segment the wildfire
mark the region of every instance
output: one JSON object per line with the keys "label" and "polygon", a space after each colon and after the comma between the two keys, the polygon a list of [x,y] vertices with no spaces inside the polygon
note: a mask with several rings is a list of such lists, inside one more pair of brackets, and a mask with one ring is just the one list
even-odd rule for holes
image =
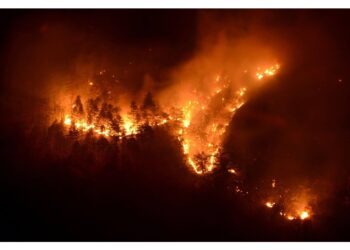
{"label": "wildfire", "polygon": [[[108,122],[102,123],[89,123],[84,119],[75,119],[71,117],[71,116],[67,114],[64,119],[63,123],[66,127],[73,128],[81,132],[86,132],[90,131],[94,134],[106,137],[116,136],[120,138],[120,139],[124,136],[130,136],[138,134],[139,125],[134,121],[127,115],[122,115],[121,118],[122,124],[118,132],[114,129],[112,127]],[[164,119],[159,122],[153,122],[149,125],[158,126],[165,125],[168,121]]]}
{"label": "wildfire", "polygon": [[309,218],[310,215],[309,214],[307,211],[302,211],[299,215],[299,216],[301,220],[305,220],[305,219]]}
{"label": "wildfire", "polygon": [[313,196],[308,189],[300,188],[300,186],[297,190],[285,192],[282,188],[280,194],[276,188],[272,187],[272,192],[275,196],[264,203],[267,208],[277,207],[280,216],[290,221],[297,220],[306,220],[311,219],[312,215],[312,210],[310,204],[310,202]]}
{"label": "wildfire", "polygon": [[187,106],[186,106],[181,110],[183,110],[183,114],[184,118],[182,123],[184,128],[188,128],[191,122],[191,108],[192,102],[190,101]]}
{"label": "wildfire", "polygon": [[[182,126],[179,130],[178,137],[183,146],[184,152],[187,158],[187,161],[195,173],[200,174],[209,173],[213,171],[217,164],[217,159],[219,155],[224,134],[234,112],[245,103],[242,99],[247,89],[243,87],[235,92],[228,86],[223,84],[219,89],[214,90],[212,95],[203,100],[198,99],[189,101],[182,109],[183,115],[181,120]],[[215,104],[219,103],[220,100],[219,110],[213,110],[212,106],[217,107]],[[231,96],[231,99],[227,99],[222,95]],[[213,118],[208,119],[208,115]],[[221,78],[216,78],[217,80]]]}
{"label": "wildfire", "polygon": [[[181,120],[182,126],[177,135],[178,140],[182,143],[184,153],[187,158],[188,163],[195,173],[200,174],[210,173],[215,169],[218,164],[218,158],[221,150],[222,144],[228,125],[236,111],[244,105],[247,91],[247,87],[243,86],[235,90],[227,80],[220,75],[215,75],[213,85],[213,92],[209,94],[206,98],[200,98],[199,96],[194,99],[188,101],[182,109],[183,115]],[[280,68],[280,64],[276,64],[269,67],[262,72],[258,71],[256,74],[262,74],[262,77],[275,75]],[[197,91],[192,91],[196,93]]]}
{"label": "wildfire", "polygon": [[[87,100],[85,107],[79,96],[71,107],[71,112],[64,115],[63,125],[70,130],[77,131],[81,133],[90,132],[97,136],[102,136],[108,138],[116,137],[120,139],[135,136],[142,131],[142,127],[147,126],[153,127],[162,126],[168,126],[181,145],[183,153],[187,164],[192,171],[199,175],[211,173],[219,164],[219,159],[225,134],[230,122],[236,111],[244,105],[248,88],[245,86],[234,88],[226,78],[218,74],[213,80],[213,87],[209,95],[200,95],[197,90],[193,91],[195,97],[191,96],[191,99],[186,101],[183,106],[170,108],[165,111],[156,106],[153,102],[149,100],[149,105],[140,105],[132,104],[129,112],[119,113],[119,109],[97,98]],[[284,207],[279,212],[281,216],[288,220],[306,220],[311,218],[311,210],[303,204],[297,208],[290,208],[280,205],[275,198],[264,203],[267,208],[273,208]],[[276,74],[280,68],[279,63],[262,70],[258,69],[253,80],[260,80],[266,77],[270,77]],[[276,184],[276,180],[272,179],[271,188],[276,192],[279,188]],[[227,169],[227,173],[237,175],[237,171],[232,167]],[[236,186],[236,192],[248,194],[249,193]],[[95,85],[92,81],[88,82],[90,86]]]}
{"label": "wildfire", "polygon": [[[194,173],[201,175],[210,173],[217,167],[224,137],[228,126],[237,110],[243,106],[246,100],[247,86],[242,86],[235,89],[226,78],[219,74],[213,77],[213,87],[211,93],[203,97],[197,90],[193,90],[196,96],[185,102],[184,105],[177,108],[165,110],[157,110],[152,102],[150,107],[144,106],[132,105],[130,111],[119,114],[118,108],[113,107],[113,106],[98,99],[89,99],[84,107],[79,95],[71,107],[71,112],[64,115],[63,124],[67,129],[82,133],[91,132],[95,135],[110,138],[115,137],[119,138],[136,136],[142,129],[145,126],[155,127],[160,126],[169,126],[174,135],[182,146],[182,150],[187,164]],[[311,209],[302,202],[296,206],[287,204],[281,205],[274,197],[263,204],[268,208],[280,208],[279,214],[288,221],[298,220],[306,220],[311,218]],[[261,80],[264,78],[274,76],[280,68],[280,64],[276,64],[261,70],[259,67],[253,80]],[[272,178],[271,187],[276,193],[279,188],[276,184],[276,180]],[[241,187],[236,186],[235,193],[249,194],[247,191],[243,191]],[[238,176],[236,169],[231,167],[227,169],[228,173]],[[88,81],[89,86],[95,86],[95,83]],[[108,90],[108,94],[112,93]]]}
{"label": "wildfire", "polygon": [[287,215],[286,219],[287,218],[289,220],[294,220],[296,218],[291,215]]}
{"label": "wildfire", "polygon": [[258,80],[262,80],[263,78],[268,77],[275,75],[280,68],[280,65],[278,64],[274,64],[276,65],[273,65],[265,69],[261,70],[260,66],[259,68],[258,66],[258,70],[255,75]]}
{"label": "wildfire", "polygon": [[68,115],[66,115],[64,121],[64,125],[66,125],[68,127],[72,127],[77,130],[85,132],[90,131],[98,135],[102,135],[103,136],[108,137],[114,134],[114,133],[111,132],[110,128],[106,128],[103,126],[102,126],[99,128],[97,128],[94,124],[90,124],[88,123],[84,120],[75,120],[73,121],[71,117]]}
{"label": "wildfire", "polygon": [[72,121],[70,117],[68,116],[70,115],[66,115],[64,120],[64,124],[68,126],[70,126],[72,123]]}
{"label": "wildfire", "polygon": [[[210,173],[216,168],[221,150],[223,139],[230,121],[238,109],[244,105],[246,93],[248,89],[244,86],[234,89],[230,81],[218,73],[213,79],[213,91],[203,98],[200,92],[194,89],[195,97],[189,100],[175,112],[169,111],[163,117],[153,110],[153,103],[150,110],[137,110],[137,108],[131,112],[138,113],[137,115],[123,114],[118,117],[113,117],[113,109],[106,104],[95,103],[97,100],[89,100],[88,106],[89,110],[88,115],[84,114],[84,107],[79,97],[72,106],[72,110],[71,114],[66,114],[64,120],[64,125],[82,132],[92,131],[94,134],[107,137],[116,136],[120,138],[124,136],[132,136],[137,134],[142,126],[147,125],[152,127],[165,125],[169,123],[174,130],[177,138],[182,145],[184,155],[188,164],[195,173],[199,174]],[[258,79],[268,76],[275,75],[280,68],[279,64],[275,64],[262,71],[257,72]],[[91,80],[87,83],[91,86],[95,85]],[[100,110],[96,107],[100,105]],[[230,173],[235,173],[233,169]]]}
{"label": "wildfire", "polygon": [[125,133],[126,136],[132,135],[137,133],[137,127],[136,127],[134,122],[127,116],[125,116],[121,119],[125,122],[123,122],[123,126]]}
{"label": "wildfire", "polygon": [[137,135],[142,127],[147,126],[155,127],[167,124],[169,120],[166,116],[156,113],[147,107],[142,110],[138,106],[133,106],[131,111],[128,113],[123,113],[119,114],[119,108],[112,105],[106,102],[102,102],[98,96],[96,99],[89,99],[84,106],[80,96],[78,96],[71,107],[71,113],[64,116],[63,124],[67,128],[81,133],[92,132],[94,135],[107,137],[116,137],[120,138]]}
{"label": "wildfire", "polygon": [[283,215],[286,219],[291,221],[294,220],[298,219],[302,220],[306,220],[311,218],[310,214],[311,213],[305,210],[300,210],[302,211],[296,212],[296,213],[292,215],[293,214],[283,214]]}
{"label": "wildfire", "polygon": [[231,168],[227,170],[229,171],[228,172],[232,174],[235,174],[236,176],[237,173],[235,169]]}
{"label": "wildfire", "polygon": [[266,207],[271,208],[276,204],[273,202],[267,202],[265,203]]}
{"label": "wildfire", "polygon": [[[301,210],[292,212],[285,212],[282,208],[279,213],[280,215],[286,219],[291,221],[297,219],[303,220],[310,219],[310,212],[307,210]],[[276,203],[271,201],[267,201],[265,204],[266,207],[268,208],[272,208],[276,206]]]}

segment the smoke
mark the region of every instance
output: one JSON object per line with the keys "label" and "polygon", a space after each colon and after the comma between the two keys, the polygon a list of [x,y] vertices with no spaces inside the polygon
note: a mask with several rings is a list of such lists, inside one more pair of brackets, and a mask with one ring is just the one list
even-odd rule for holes
{"label": "smoke", "polygon": [[[230,81],[230,86],[235,89],[247,87],[247,102],[233,119],[226,140],[224,151],[230,152],[230,158],[244,174],[246,183],[250,188],[269,186],[272,179],[277,179],[290,204],[295,204],[294,198],[299,196],[304,202],[314,206],[319,213],[330,212],[316,204],[335,196],[347,185],[349,172],[345,151],[347,144],[342,137],[346,131],[342,128],[347,123],[344,112],[345,94],[340,92],[343,79],[347,74],[342,65],[348,55],[341,54],[347,38],[340,35],[344,18],[334,19],[334,13],[325,12],[325,19],[321,21],[317,18],[319,13],[302,11],[296,12],[250,11],[234,13],[227,11],[218,12],[202,11],[197,20],[197,45],[192,57],[171,71],[168,87],[160,92],[158,99],[166,106],[177,105],[181,107],[191,100],[195,100],[198,95],[208,96],[217,88],[216,81],[217,77],[227,77]],[[246,80],[248,74],[254,75],[258,67],[264,67],[277,62],[282,65],[281,72],[270,83],[263,84]],[[271,193],[265,190],[265,194]]]}
{"label": "smoke", "polygon": [[[258,67],[262,68],[266,68],[275,63],[280,63],[287,64],[286,55],[289,51],[285,48],[280,50],[284,43],[283,39],[272,40],[268,39],[275,31],[268,31],[264,28],[254,26],[256,19],[249,20],[245,17],[240,15],[228,16],[224,18],[217,12],[204,11],[199,17],[197,21],[197,45],[192,57],[179,66],[171,70],[170,75],[170,80],[166,89],[162,91],[160,98],[167,106],[176,103],[183,104],[184,100],[190,99],[194,89],[207,96],[215,87],[215,80],[219,77],[225,77],[230,79],[230,83],[233,88],[237,89],[247,83],[246,78],[254,78]],[[253,89],[261,86],[250,82],[249,89]]]}

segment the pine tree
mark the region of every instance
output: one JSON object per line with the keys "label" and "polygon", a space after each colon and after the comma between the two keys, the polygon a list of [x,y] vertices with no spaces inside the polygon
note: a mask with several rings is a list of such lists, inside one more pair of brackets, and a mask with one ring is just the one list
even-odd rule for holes
{"label": "pine tree", "polygon": [[148,92],[145,97],[143,103],[142,109],[146,109],[155,110],[156,108],[155,101],[154,103],[153,97],[151,93],[152,92]]}
{"label": "pine tree", "polygon": [[82,104],[80,96],[78,95],[75,100],[73,105],[72,110],[73,115],[77,116],[79,117],[84,115],[84,111],[83,104]]}

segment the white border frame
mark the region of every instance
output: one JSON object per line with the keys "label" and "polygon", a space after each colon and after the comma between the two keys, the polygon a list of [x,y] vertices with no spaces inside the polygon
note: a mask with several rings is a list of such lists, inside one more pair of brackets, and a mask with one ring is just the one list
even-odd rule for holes
{"label": "white border frame", "polygon": [[0,1],[0,8],[350,8],[350,2],[345,0],[295,0],[291,1],[281,0],[200,0],[196,1],[182,0],[73,0],[14,0],[10,1]]}

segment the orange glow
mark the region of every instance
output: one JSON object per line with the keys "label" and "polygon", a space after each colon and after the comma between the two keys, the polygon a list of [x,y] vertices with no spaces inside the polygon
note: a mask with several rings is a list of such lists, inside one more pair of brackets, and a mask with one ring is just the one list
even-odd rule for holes
{"label": "orange glow", "polygon": [[309,213],[306,211],[302,211],[299,215],[300,219],[303,220],[304,220],[310,217]]}
{"label": "orange glow", "polygon": [[274,207],[278,204],[280,216],[290,221],[297,220],[302,220],[311,219],[312,211],[310,206],[309,205],[310,200],[311,196],[308,196],[311,194],[306,194],[304,190],[304,192],[299,190],[300,191],[293,191],[292,194],[278,195],[279,199],[282,199],[278,202],[267,201],[265,204],[266,207],[270,208]]}
{"label": "orange glow", "polygon": [[132,135],[137,133],[137,129],[135,125],[131,119],[127,116],[125,116],[122,118],[123,122],[123,126],[125,133],[125,135]]}
{"label": "orange glow", "polygon": [[[220,75],[216,75],[215,80],[215,86],[210,95],[203,99],[198,96],[192,97],[192,99],[186,102],[182,109],[183,116],[179,119],[182,123],[181,132],[177,134],[179,140],[183,145],[184,153],[190,166],[194,172],[202,174],[212,172],[216,167],[222,144],[227,128],[235,112],[244,105],[247,91],[247,87],[243,86],[235,90],[232,87],[229,83],[224,81]],[[280,67],[278,63],[263,71],[261,74],[270,76],[274,75]],[[219,105],[220,109],[212,110],[210,108],[213,103],[216,109]],[[198,94],[197,90],[191,92]],[[211,120],[207,119],[209,113]],[[217,103],[220,99],[221,104]]]}
{"label": "orange glow", "polygon": [[258,70],[256,73],[256,77],[258,80],[262,80],[263,78],[272,76],[276,74],[280,68],[280,66],[279,64],[275,64],[275,65],[269,67],[263,70],[259,70],[261,69],[259,67]]}
{"label": "orange glow", "polygon": [[[141,116],[137,118],[133,113],[128,111],[123,107],[118,119],[118,130],[113,126],[112,119],[102,118],[96,112],[92,118],[84,112],[77,112],[74,110],[79,110],[79,103],[69,104],[71,111],[64,115],[63,124],[67,129],[75,129],[81,133],[90,132],[96,136],[102,136],[106,138],[111,138],[115,137],[121,139],[125,137],[134,137],[139,133],[145,125],[152,127],[166,126],[178,141],[181,147],[185,162],[189,169],[194,173],[198,175],[202,175],[211,173],[216,169],[219,164],[219,160],[226,131],[234,115],[246,103],[248,90],[253,87],[248,84],[236,86],[225,80],[227,78],[218,74],[209,76],[213,84],[207,92],[201,93],[199,89],[192,89],[184,94],[186,97],[178,107],[168,107],[160,112],[149,112],[144,110],[140,112]],[[278,182],[278,188],[276,188],[276,180],[272,179],[271,186],[273,195],[266,197],[270,200],[263,203],[267,208],[275,210],[280,209],[278,212],[281,217],[289,221],[310,219],[313,212],[308,205],[310,203],[307,197],[302,196],[298,193],[294,194],[292,198],[279,195],[279,197],[275,196],[283,183]],[[272,77],[281,69],[279,63],[259,70],[251,77],[254,82]],[[249,194],[241,187],[236,186],[234,192],[241,194]],[[235,168],[231,167],[226,171],[239,177]],[[91,87],[95,84],[91,81],[87,81]],[[106,92],[110,95],[112,91]]]}
{"label": "orange glow", "polygon": [[289,220],[294,220],[296,218],[291,215],[287,215],[286,219],[287,218]]}
{"label": "orange glow", "polygon": [[232,168],[227,170],[229,171],[228,172],[232,174],[237,174],[236,170]]}
{"label": "orange glow", "polygon": [[[244,97],[246,91],[245,87],[240,88],[237,92],[232,94],[232,99],[228,100],[223,97],[220,97],[221,94],[229,94],[231,91],[228,86],[224,86],[215,90],[212,95],[203,100],[198,98],[187,102],[187,103],[182,109],[183,116],[180,119],[182,126],[179,130],[178,137],[179,141],[183,144],[184,153],[187,157],[187,161],[189,162],[189,166],[193,169],[195,173],[210,173],[216,168],[217,160],[221,148],[221,144],[228,125],[235,111],[237,110],[243,105],[244,101],[240,99]],[[223,109],[213,114],[216,119],[206,120],[204,118],[208,113],[214,111],[206,108],[219,98],[223,104]]]}
{"label": "orange glow", "polygon": [[[94,134],[107,137],[114,137],[133,136],[138,134],[142,126],[147,125],[153,127],[167,125],[171,128],[179,142],[182,144],[183,153],[189,166],[195,173],[200,174],[210,173],[217,167],[224,137],[227,129],[233,116],[244,104],[246,100],[246,94],[249,89],[245,86],[236,87],[226,78],[219,74],[212,75],[213,86],[208,93],[202,93],[196,88],[188,90],[189,94],[187,98],[176,110],[168,109],[165,116],[161,116],[157,113],[150,112],[135,120],[135,117],[126,112],[120,115],[120,129],[115,130],[112,124],[112,120],[105,119],[96,114],[88,119],[81,111],[83,110],[81,100],[71,106],[72,113],[65,116],[63,124],[67,127],[73,127],[77,130],[83,132],[92,131]],[[265,69],[262,74],[270,76],[274,75],[280,67],[276,64]],[[232,169],[228,171],[234,175],[236,170]],[[87,81],[91,87],[95,84],[91,81]],[[77,115],[77,110],[80,111]]]}
{"label": "orange glow", "polygon": [[275,203],[273,202],[267,202],[265,203],[266,207],[270,208],[274,207]]}
{"label": "orange glow", "polygon": [[67,115],[66,115],[64,120],[64,124],[68,126],[70,126],[72,122],[71,118]]}

